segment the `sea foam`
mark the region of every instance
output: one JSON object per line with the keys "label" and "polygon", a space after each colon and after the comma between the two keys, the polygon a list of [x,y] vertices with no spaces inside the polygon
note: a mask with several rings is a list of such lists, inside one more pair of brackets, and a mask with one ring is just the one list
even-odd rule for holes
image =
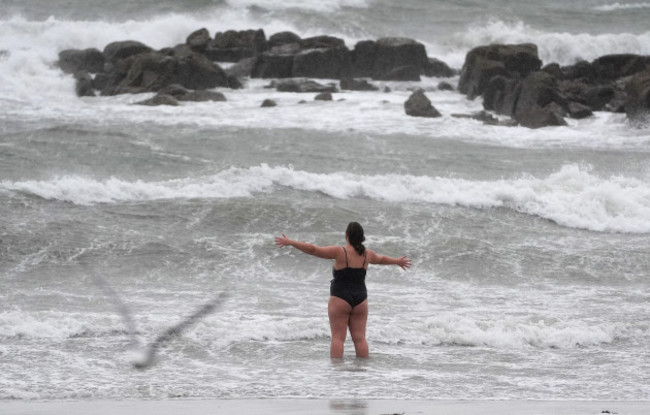
{"label": "sea foam", "polygon": [[563,166],[559,171],[542,178],[527,176],[518,178],[488,181],[453,178],[394,174],[361,175],[344,172],[320,173],[296,170],[282,166],[273,167],[264,164],[247,168],[231,168],[209,176],[153,182],[123,180],[115,177],[103,180],[74,176],[65,176],[43,181],[1,181],[1,190],[23,192],[47,199],[64,201],[82,205],[133,202],[149,200],[186,198],[218,198],[251,197],[258,193],[268,193],[279,187],[309,192],[319,192],[341,199],[362,197],[396,203],[431,203],[480,209],[505,208],[550,220],[564,226],[601,232],[650,233],[650,184],[639,179],[621,176],[599,177],[587,167],[572,164]]}

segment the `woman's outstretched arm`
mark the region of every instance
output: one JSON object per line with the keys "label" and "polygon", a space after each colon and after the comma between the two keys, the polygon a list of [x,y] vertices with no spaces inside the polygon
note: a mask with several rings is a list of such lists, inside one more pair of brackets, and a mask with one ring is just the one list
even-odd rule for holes
{"label": "woman's outstretched arm", "polygon": [[283,234],[281,237],[275,237],[275,244],[281,247],[288,246],[292,246],[303,252],[320,258],[329,259],[336,259],[341,250],[340,247],[334,246],[321,247],[313,244],[290,239]]}
{"label": "woman's outstretched arm", "polygon": [[411,260],[404,256],[397,258],[381,255],[376,254],[374,251],[368,250],[368,259],[369,263],[373,264],[382,265],[396,265],[400,267],[405,270],[411,266]]}

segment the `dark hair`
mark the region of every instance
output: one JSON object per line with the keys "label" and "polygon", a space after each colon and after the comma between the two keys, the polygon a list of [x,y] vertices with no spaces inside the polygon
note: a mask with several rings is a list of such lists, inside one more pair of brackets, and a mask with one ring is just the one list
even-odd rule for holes
{"label": "dark hair", "polygon": [[355,222],[349,222],[346,232],[346,235],[350,244],[355,250],[359,255],[363,255],[365,251],[365,246],[362,244],[365,240],[364,231],[362,227],[359,223]]}

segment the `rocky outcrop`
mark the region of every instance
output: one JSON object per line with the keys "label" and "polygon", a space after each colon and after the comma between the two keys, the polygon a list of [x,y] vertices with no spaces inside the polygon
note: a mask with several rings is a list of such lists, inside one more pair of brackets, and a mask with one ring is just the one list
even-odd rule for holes
{"label": "rocky outcrop", "polygon": [[605,55],[591,62],[583,61],[564,67],[552,62],[540,69],[541,63],[537,57],[537,51],[535,45],[490,45],[476,48],[468,53],[459,79],[459,90],[471,98],[482,96],[484,109],[511,116],[522,125],[535,128],[547,125],[565,125],[564,117],[580,119],[593,115],[593,111],[627,111],[627,107],[638,107],[627,98],[631,93],[625,86],[630,77],[650,68],[650,57],[628,54]]}
{"label": "rocky outcrop", "polygon": [[491,45],[474,48],[466,55],[466,59],[462,69],[458,88],[460,92],[474,98],[483,94],[492,78],[498,76],[517,79],[525,77],[530,73],[540,69],[542,63],[538,56],[537,47],[532,44],[522,44],[518,45]]}
{"label": "rocky outcrop", "polygon": [[627,82],[625,90],[627,94],[627,99],[625,105],[625,111],[628,117],[635,125],[646,126],[650,125],[650,69],[636,74]]}
{"label": "rocky outcrop", "polygon": [[424,45],[412,39],[406,38],[383,38],[376,41],[371,40],[358,42],[355,46],[351,56],[352,62],[352,67],[351,76],[356,77],[369,77],[375,79],[389,80],[393,78],[389,74],[399,68],[408,67],[415,67],[418,74],[424,74],[429,62]]}
{"label": "rocky outcrop", "polygon": [[169,95],[161,95],[159,94],[149,99],[141,101],[136,103],[136,105],[155,106],[167,105],[168,106],[178,106],[180,102],[173,97]]}
{"label": "rocky outcrop", "polygon": [[61,51],[58,56],[58,65],[64,72],[74,74],[78,72],[98,73],[103,71],[105,62],[104,54],[96,48],[91,48],[87,49],[81,50],[72,49]]}
{"label": "rocky outcrop", "polygon": [[417,117],[427,117],[431,118],[440,117],[441,115],[431,102],[422,89],[415,90],[404,104],[405,111],[407,115]]}
{"label": "rocky outcrop", "polygon": [[291,73],[293,77],[302,77],[332,79],[339,79],[349,73],[350,63],[350,57],[348,49],[344,46],[337,46],[337,47],[313,49],[304,50],[294,55]]}
{"label": "rocky outcrop", "polygon": [[210,101],[217,102],[223,102],[228,101],[223,93],[217,91],[195,90],[189,90],[178,84],[174,84],[164,88],[159,93],[159,95],[168,95],[173,97],[179,101],[204,102]]}
{"label": "rocky outcrop", "polygon": [[211,61],[226,62],[238,62],[243,59],[252,57],[264,52],[268,47],[265,32],[261,29],[256,30],[250,30],[238,31],[232,30],[216,33],[213,41],[208,43],[204,53]]}
{"label": "rocky outcrop", "polygon": [[336,86],[332,85],[324,85],[308,79],[286,79],[275,81],[270,86],[273,87],[279,92],[314,93],[329,92],[337,92]]}
{"label": "rocky outcrop", "polygon": [[344,78],[340,80],[340,86],[341,90],[366,91],[378,91],[379,87],[375,86],[364,79]]}

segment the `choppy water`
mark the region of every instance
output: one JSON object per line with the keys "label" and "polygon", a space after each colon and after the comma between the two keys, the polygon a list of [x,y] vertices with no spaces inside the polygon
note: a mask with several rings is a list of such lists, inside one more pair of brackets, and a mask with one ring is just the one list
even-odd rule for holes
{"label": "choppy water", "polygon": [[[106,399],[196,397],[387,397],[437,399],[650,399],[649,320],[650,132],[629,127],[623,115],[606,113],[559,128],[534,130],[485,126],[449,114],[479,110],[482,103],[436,89],[437,78],[418,83],[386,83],[394,92],[338,93],[345,101],[311,102],[311,97],[268,91],[263,81],[251,81],[243,91],[226,91],[227,103],[190,103],[174,108],[132,107],[144,95],[76,99],[72,79],[52,66],[59,50],[71,47],[99,47],[118,39],[137,39],[157,48],[182,42],[189,33],[204,26],[217,30],[263,27],[267,34],[290,29],[304,36],[327,33],[344,37],[349,47],[357,40],[388,35],[410,36],[425,42],[429,53],[459,68],[469,48],[494,41],[538,43],[543,61],[567,63],[615,52],[650,53],[650,35],[645,25],[650,4],[599,1],[494,3],[487,14],[480,2],[395,2],[351,0],[332,2],[267,2],[173,2],[131,5],[124,2],[2,2],[0,67],[0,399]],[[368,330],[372,358],[360,362],[349,355],[340,365],[330,362],[326,306],[332,264],[272,245],[279,233],[321,244],[341,244],[345,227],[350,220],[363,222],[371,249],[390,255],[408,254],[414,260],[412,270],[371,267],[368,278],[371,311]],[[224,291],[229,297],[218,310],[160,348],[156,365],[143,372],[130,365],[142,357],[129,331],[142,346]],[[414,86],[422,86],[444,117],[432,120],[405,117],[402,105]],[[278,108],[258,108],[264,98],[276,99]],[[119,313],[130,309],[131,321]]]}

